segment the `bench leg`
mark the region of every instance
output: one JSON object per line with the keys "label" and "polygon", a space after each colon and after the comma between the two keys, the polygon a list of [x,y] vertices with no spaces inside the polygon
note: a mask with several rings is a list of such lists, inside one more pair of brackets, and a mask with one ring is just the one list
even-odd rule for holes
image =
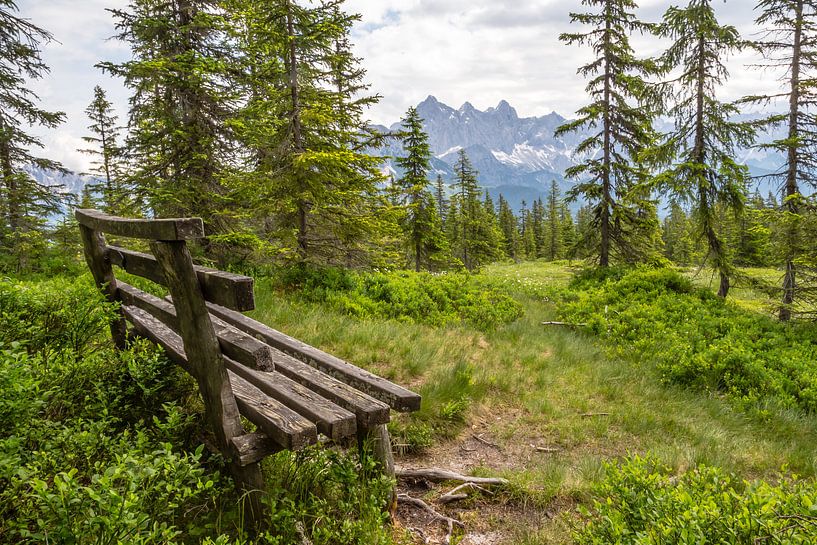
{"label": "bench leg", "polygon": [[[395,466],[390,436],[387,426],[385,424],[367,428],[363,428],[358,435],[359,448],[361,456],[368,456],[365,446],[370,445],[373,456],[380,466],[383,473],[394,480],[395,478]],[[390,495],[386,509],[393,519],[396,511],[397,503],[397,497],[396,488],[393,488]]]}
{"label": "bench leg", "polygon": [[252,536],[262,527],[265,512],[262,500],[266,487],[259,463],[253,463],[242,467],[238,462],[231,462],[230,469],[242,499],[244,517],[244,527]]}

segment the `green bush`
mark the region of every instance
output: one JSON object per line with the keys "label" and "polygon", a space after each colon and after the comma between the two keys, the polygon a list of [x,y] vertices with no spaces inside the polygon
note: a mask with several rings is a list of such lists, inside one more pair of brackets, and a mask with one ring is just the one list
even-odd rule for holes
{"label": "green bush", "polygon": [[654,460],[635,457],[606,466],[607,479],[596,488],[598,499],[591,510],[582,510],[585,522],[574,534],[576,545],[695,545],[704,544],[753,545],[764,544],[777,545],[812,544],[817,541],[817,482],[799,480],[795,477],[783,478],[776,486],[765,482],[744,482],[715,468],[701,467],[676,477]]}
{"label": "green bush", "polygon": [[817,339],[812,325],[787,325],[721,300],[708,291],[695,288],[690,281],[672,269],[638,269],[627,271],[612,271],[603,275],[581,275],[562,293],[560,311],[564,319],[571,322],[587,323],[590,330],[604,339],[607,350],[613,354],[637,363],[656,365],[664,381],[725,393],[733,399],[748,406],[770,400],[785,407],[798,407],[810,411],[817,411]]}
{"label": "green bush", "polygon": [[390,272],[365,272],[357,273],[335,268],[297,267],[284,271],[278,280],[284,286],[297,288],[300,297],[312,302],[324,303],[341,312],[361,319],[382,318],[439,326],[461,322],[466,322],[480,329],[489,330],[518,319],[522,314],[522,306],[500,288],[478,286],[469,275],[457,273],[437,274],[404,271]]}

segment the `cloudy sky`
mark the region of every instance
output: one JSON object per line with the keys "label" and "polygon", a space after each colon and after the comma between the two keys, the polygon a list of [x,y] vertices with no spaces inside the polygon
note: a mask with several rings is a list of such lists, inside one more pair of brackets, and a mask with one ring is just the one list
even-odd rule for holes
{"label": "cloudy sky", "polygon": [[[576,67],[588,59],[587,51],[560,43],[558,35],[569,28],[569,11],[582,11],[581,0],[346,0],[348,10],[363,15],[352,38],[374,91],[383,96],[381,103],[369,112],[372,122],[387,124],[395,122],[406,109],[431,94],[455,108],[467,100],[481,109],[496,105],[502,99],[508,100],[522,116],[543,115],[555,110],[567,117],[585,102],[583,80],[576,75]],[[94,85],[103,85],[125,120],[128,94],[119,82],[100,73],[94,66],[100,60],[122,61],[130,56],[127,47],[110,37],[115,33],[113,18],[104,8],[126,7],[127,0],[17,0],[22,15],[52,32],[56,41],[44,47],[45,61],[53,68],[49,77],[31,84],[47,108],[65,111],[69,119],[60,129],[42,134],[49,156],[80,172],[87,167],[87,158],[76,152],[87,125],[84,110],[91,99]],[[777,75],[747,69],[753,58],[745,55],[730,59],[732,78],[722,97],[731,98],[778,87]],[[722,22],[733,24],[747,37],[755,33],[753,0],[715,0],[715,6]],[[656,22],[672,2],[668,0],[641,0],[639,17]],[[633,43],[643,55],[659,53],[664,44],[654,38],[636,38]]]}

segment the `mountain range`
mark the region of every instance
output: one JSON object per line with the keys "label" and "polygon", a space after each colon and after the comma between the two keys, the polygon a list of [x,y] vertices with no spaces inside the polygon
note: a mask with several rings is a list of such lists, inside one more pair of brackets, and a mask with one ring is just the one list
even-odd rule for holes
{"label": "mountain range", "polygon": [[[465,150],[479,174],[479,182],[496,200],[501,193],[517,211],[525,201],[529,206],[537,198],[545,198],[550,189],[551,180],[555,180],[563,194],[572,187],[574,182],[565,178],[565,170],[587,158],[575,152],[579,143],[590,135],[581,131],[556,137],[555,130],[569,120],[555,112],[540,117],[520,117],[514,107],[504,100],[495,107],[480,111],[468,102],[455,109],[430,96],[416,106],[418,113],[423,120],[432,153],[433,176],[440,174],[449,186],[454,182],[454,167],[459,150]],[[753,175],[767,174],[776,170],[785,158],[773,152],[754,149],[745,149],[738,152],[739,161],[748,165]],[[73,174],[63,175],[31,168],[29,172],[39,181],[48,185],[64,185],[69,193],[80,194],[82,187],[93,178]],[[373,152],[385,157],[384,171],[387,175],[400,176],[400,172],[393,159],[404,154],[401,143],[397,138],[388,140],[386,146]],[[402,129],[400,121],[388,126],[375,126],[382,133],[394,133]],[[764,196],[771,188],[768,182],[761,182],[758,188]],[[669,130],[669,122],[663,122],[658,130]],[[760,141],[767,141],[778,134],[761,136]],[[581,203],[573,203],[574,209]]]}
{"label": "mountain range", "polygon": [[[587,158],[574,152],[579,143],[589,136],[589,132],[580,131],[556,137],[555,130],[569,120],[555,112],[540,117],[520,117],[515,109],[504,99],[495,107],[480,111],[466,101],[458,110],[444,104],[432,95],[417,105],[418,114],[423,120],[433,157],[432,168],[450,185],[454,179],[453,166],[457,159],[458,151],[464,149],[478,172],[481,184],[496,200],[501,193],[517,211],[523,202],[531,203],[549,192],[551,181],[555,180],[563,194],[572,187],[573,182],[565,178],[565,170]],[[739,161],[749,166],[753,175],[767,174],[776,170],[783,161],[783,157],[772,152],[750,149],[743,149],[738,152]],[[402,156],[403,152],[400,141],[396,139],[378,152],[388,157]],[[387,159],[384,169],[389,174],[400,176],[392,159]],[[401,130],[401,123],[397,122],[388,127],[378,126],[379,130],[392,133]],[[669,130],[669,122],[661,122],[658,130]],[[761,182],[760,190],[764,195],[771,188]],[[762,141],[778,135],[767,135]]]}

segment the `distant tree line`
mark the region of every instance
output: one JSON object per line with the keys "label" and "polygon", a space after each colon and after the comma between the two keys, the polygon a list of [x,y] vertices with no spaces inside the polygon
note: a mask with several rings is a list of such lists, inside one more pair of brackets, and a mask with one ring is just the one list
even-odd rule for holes
{"label": "distant tree line", "polygon": [[[202,216],[208,233],[198,249],[201,257],[225,267],[274,262],[397,267],[434,270],[462,267],[471,270],[500,259],[590,259],[600,266],[669,261],[710,265],[718,272],[719,295],[726,297],[743,264],[773,266],[783,270],[779,314],[784,321],[809,290],[817,261],[814,212],[817,76],[817,0],[758,0],[756,24],[766,31],[752,42],[717,20],[711,0],[689,0],[684,7],[670,7],[658,23],[639,21],[635,0],[584,0],[587,12],[570,14],[577,29],[560,37],[567,44],[590,48],[593,58],[578,70],[587,80],[588,103],[556,135],[579,131],[588,135],[575,151],[577,164],[566,172],[576,183],[565,196],[552,184],[546,196],[513,211],[502,195],[496,203],[480,186],[478,175],[464,151],[460,152],[450,187],[431,168],[431,152],[417,110],[409,110],[397,135],[376,134],[365,119],[365,110],[380,99],[369,90],[361,63],[351,51],[350,30],[359,17],[344,11],[344,0],[273,0],[131,0],[125,9],[113,9],[118,39],[131,47],[132,59],[120,63],[100,62],[102,71],[120,77],[131,93],[127,119],[119,121],[103,89],[96,88],[87,111],[90,124],[83,151],[90,155],[95,183],[83,194],[81,206],[96,206],[116,215]],[[14,0],[0,0],[0,257],[4,267],[28,268],[56,230],[45,221],[60,209],[61,189],[37,182],[26,170],[31,166],[60,170],[62,166],[31,151],[43,147],[28,126],[58,127],[65,114],[42,110],[28,83],[48,74],[40,49],[52,36],[20,16]],[[758,50],[765,66],[783,73],[779,94],[750,96],[731,104],[716,98],[728,77],[726,57],[747,48]],[[736,157],[737,150],[754,147],[783,155],[782,169],[762,176],[778,188],[772,198],[756,196],[757,181]],[[383,173],[383,160],[370,150],[381,149],[384,138],[400,138],[404,152],[394,159],[400,174],[390,180]],[[656,35],[669,45],[664,53],[653,58],[639,56],[631,44],[632,35]],[[739,115],[751,104],[773,113],[749,122]],[[758,145],[757,132],[772,129],[782,132],[780,139]],[[658,118],[674,120],[672,130],[658,131]],[[659,221],[659,202],[670,202],[667,218]],[[70,221],[56,231],[59,239],[69,239]],[[583,204],[574,218],[567,207],[570,201]]]}

